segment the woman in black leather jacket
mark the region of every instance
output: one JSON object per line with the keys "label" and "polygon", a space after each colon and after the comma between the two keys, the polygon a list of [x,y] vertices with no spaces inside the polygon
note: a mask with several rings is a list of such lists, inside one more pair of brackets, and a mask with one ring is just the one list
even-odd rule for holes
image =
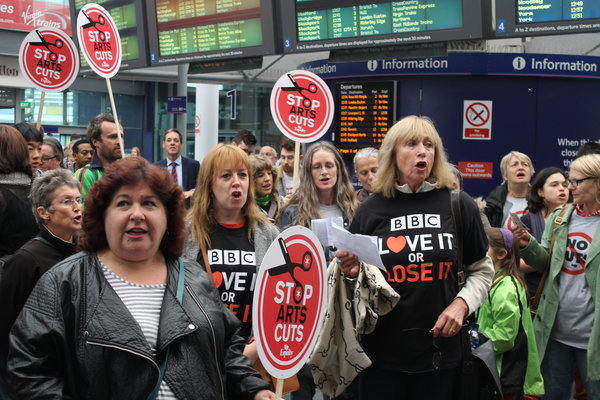
{"label": "woman in black leather jacket", "polygon": [[182,191],[163,171],[141,158],[131,157],[116,162],[107,169],[104,177],[96,183],[87,199],[84,218],[84,251],[58,264],[40,279],[11,331],[8,365],[10,383],[15,397],[21,399],[53,398],[70,399],[226,399],[234,395],[256,400],[276,399],[242,353],[244,341],[238,334],[239,322],[222,304],[210,279],[195,262],[179,260],[184,240]]}

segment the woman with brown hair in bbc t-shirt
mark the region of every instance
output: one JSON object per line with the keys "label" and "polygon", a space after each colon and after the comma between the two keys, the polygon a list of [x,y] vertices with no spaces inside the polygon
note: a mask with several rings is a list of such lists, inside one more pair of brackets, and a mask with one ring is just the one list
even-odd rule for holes
{"label": "woman with brown hair in bbc t-shirt", "polygon": [[[389,314],[380,317],[373,333],[363,336],[361,343],[374,364],[359,376],[360,399],[451,399],[459,371],[462,350],[460,332],[466,317],[478,308],[487,294],[494,272],[491,261],[487,255],[488,244],[476,203],[462,191],[459,198],[462,218],[462,236],[458,236],[451,209],[451,197],[452,173],[447,167],[446,155],[440,137],[431,121],[426,117],[409,116],[396,123],[387,134],[379,153],[379,169],[373,185],[374,193],[361,204],[350,227],[350,232],[378,236],[381,256],[386,268],[385,276],[388,282],[400,295],[399,303]],[[337,252],[338,262],[350,286],[361,267],[360,261],[353,253]],[[463,248],[463,263],[466,267],[466,282],[460,291],[458,284],[458,248]]]}

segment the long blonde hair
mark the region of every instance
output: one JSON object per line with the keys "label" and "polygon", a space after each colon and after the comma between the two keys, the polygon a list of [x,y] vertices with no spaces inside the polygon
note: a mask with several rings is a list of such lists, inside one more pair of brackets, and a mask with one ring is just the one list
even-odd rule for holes
{"label": "long blonde hair", "polygon": [[321,218],[317,190],[312,177],[312,159],[315,153],[322,150],[331,153],[334,157],[335,163],[337,170],[337,179],[334,189],[334,204],[338,206],[349,220],[352,220],[358,207],[358,203],[354,189],[350,182],[347,170],[339,152],[333,145],[324,141],[318,142],[310,146],[303,158],[300,170],[300,181],[299,186],[284,209],[291,205],[297,205],[298,209],[298,216],[294,224],[309,227],[311,220]]}
{"label": "long blonde hair", "polygon": [[394,196],[396,185],[400,182],[401,174],[396,165],[396,146],[404,144],[411,140],[420,140],[427,138],[433,142],[435,150],[434,161],[430,176],[425,180],[441,188],[447,188],[452,189],[453,175],[447,164],[447,156],[440,136],[435,127],[433,122],[428,117],[411,115],[403,118],[390,128],[379,150],[378,163],[378,170],[373,183],[373,190],[387,198],[390,198]]}
{"label": "long blonde hair", "polygon": [[242,213],[247,219],[249,237],[251,241],[254,230],[258,224],[267,223],[268,219],[256,204],[253,180],[251,176],[251,168],[248,156],[245,152],[236,146],[228,144],[219,144],[210,151],[204,159],[198,172],[196,189],[193,198],[193,203],[187,218],[191,223],[192,234],[201,248],[207,248],[211,246],[209,232],[218,223],[215,217],[215,204],[212,190],[213,180],[221,170],[229,166],[242,166],[247,169],[249,177],[248,191],[246,202],[242,208]]}

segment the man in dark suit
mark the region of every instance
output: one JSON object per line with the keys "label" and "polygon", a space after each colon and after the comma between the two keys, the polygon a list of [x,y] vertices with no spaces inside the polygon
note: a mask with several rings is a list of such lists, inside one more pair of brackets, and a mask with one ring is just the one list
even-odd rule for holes
{"label": "man in dark suit", "polygon": [[196,181],[200,163],[196,160],[181,156],[182,144],[182,135],[177,129],[169,129],[164,133],[162,145],[167,158],[154,163],[158,166],[167,168],[170,176],[175,181],[182,187],[187,204],[195,191]]}

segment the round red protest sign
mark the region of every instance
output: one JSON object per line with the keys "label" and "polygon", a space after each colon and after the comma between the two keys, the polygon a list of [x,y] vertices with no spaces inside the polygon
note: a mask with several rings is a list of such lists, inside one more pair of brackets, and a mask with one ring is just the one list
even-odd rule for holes
{"label": "round red protest sign", "polygon": [[333,97],[329,88],[323,80],[313,73],[303,70],[294,70],[285,74],[278,79],[271,93],[270,102],[271,113],[277,126],[283,134],[294,141],[307,143],[316,141],[328,130],[333,120],[334,108]]}
{"label": "round red protest sign", "polygon": [[79,71],[79,59],[77,50],[75,45],[68,35],[61,30],[54,28],[39,28],[29,32],[21,44],[19,55],[19,63],[23,76],[39,89],[48,92],[57,92],[65,90],[73,83]]}
{"label": "round red protest sign", "polygon": [[280,234],[268,249],[257,276],[253,302],[253,330],[257,345],[258,354],[263,365],[269,373],[277,378],[283,379],[293,376],[307,361],[317,340],[322,324],[327,302],[327,289],[326,264],[323,249],[316,235],[305,227],[293,226]]}
{"label": "round red protest sign", "polygon": [[80,11],[77,18],[77,35],[81,51],[91,68],[99,75],[106,78],[113,77],[119,70],[121,63],[121,43],[119,33],[115,23],[108,11],[98,4],[91,3],[85,5]]}

